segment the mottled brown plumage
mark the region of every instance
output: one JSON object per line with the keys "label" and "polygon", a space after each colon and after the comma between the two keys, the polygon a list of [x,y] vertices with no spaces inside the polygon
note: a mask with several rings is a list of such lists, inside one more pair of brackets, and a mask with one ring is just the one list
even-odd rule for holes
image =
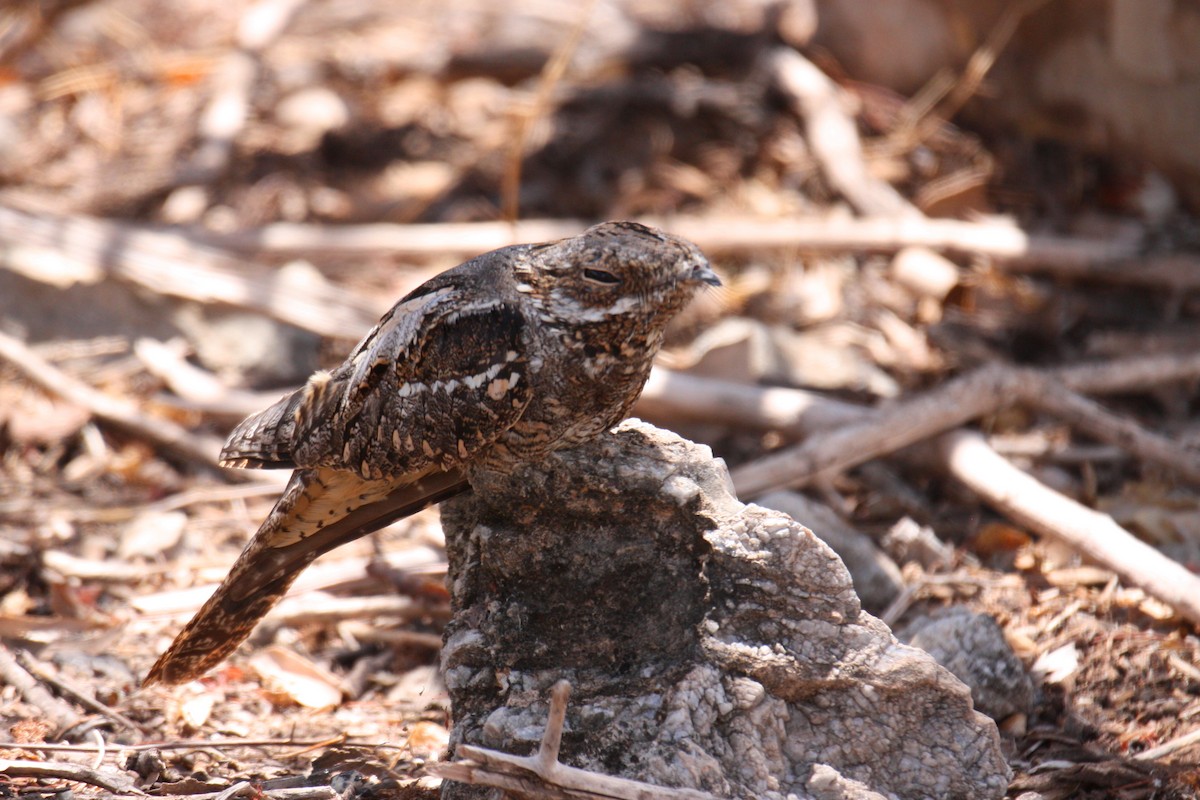
{"label": "mottled brown plumage", "polygon": [[550,243],[514,246],[487,253],[431,279],[396,304],[335,371],[316,373],[303,388],[238,425],[220,455],[225,466],[295,469],[286,490],[219,588],[151,669],[146,682],[178,683],[198,677],[237,647],[307,565],[320,554],[465,489],[472,470],[501,470],[595,438],[625,417],[640,394],[668,322],[704,284],[719,283],[702,253],[687,241],[632,222],[598,224],[578,236]]}

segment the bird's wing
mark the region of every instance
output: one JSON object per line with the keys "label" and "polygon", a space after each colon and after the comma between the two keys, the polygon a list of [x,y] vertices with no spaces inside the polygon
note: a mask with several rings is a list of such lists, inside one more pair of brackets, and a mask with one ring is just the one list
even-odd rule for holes
{"label": "bird's wing", "polygon": [[197,677],[235,649],[315,556],[461,491],[466,484],[460,467],[493,442],[518,420],[532,397],[524,318],[512,304],[464,291],[453,274],[423,285],[395,306],[335,372],[318,374],[302,389],[236,427],[221,455],[229,466],[299,466],[281,498],[218,589],[149,672],[147,682],[177,683]]}
{"label": "bird's wing", "polygon": [[351,470],[365,479],[399,477],[433,468],[450,469],[467,462],[515,423],[532,397],[524,317],[513,304],[491,298],[479,298],[452,282],[427,283],[399,302],[363,340],[343,365],[333,372],[315,374],[305,387],[242,423],[233,431],[220,457],[227,466],[323,466]]}

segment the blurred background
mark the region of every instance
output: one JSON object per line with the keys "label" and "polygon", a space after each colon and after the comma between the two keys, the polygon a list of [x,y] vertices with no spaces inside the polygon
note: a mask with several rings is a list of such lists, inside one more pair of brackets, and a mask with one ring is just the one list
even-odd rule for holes
{"label": "blurred background", "polygon": [[[1013,791],[1084,786],[1076,796],[1135,797],[1150,771],[1181,797],[1197,772],[1135,757],[1200,722],[1200,646],[1190,622],[1147,586],[1090,562],[912,449],[859,458],[814,477],[745,471],[769,454],[983,368],[1037,367],[1048,381],[1079,364],[1106,364],[1105,408],[1160,448],[1157,455],[1022,395],[964,416],[997,452],[1053,490],[1107,516],[1193,572],[1200,563],[1196,352],[1200,342],[1200,3],[1193,0],[752,0],[335,2],[331,0],[6,0],[0,7],[0,609],[1,634],[47,655],[96,641],[116,665],[71,667],[155,732],[320,730],[323,718],[283,719],[288,693],[246,694],[246,683],[298,669],[291,661],[251,669],[243,661],[163,714],[130,687],[197,602],[191,590],[219,578],[279,490],[271,475],[220,472],[213,461],[232,424],[341,358],[396,299],[429,276],[491,247],[569,235],[600,219],[641,218],[698,241],[727,282],[681,316],[638,414],[709,444],[729,462],[746,499],[789,489],[778,505],[837,542],[868,608],[902,631],[923,613],[961,605],[997,621],[1022,675],[1048,653],[1067,661],[1052,681],[1036,668],[997,712],[1018,774]],[[335,694],[388,701],[339,711],[356,730],[409,742],[411,764],[436,751],[448,722],[431,673],[446,612],[436,511],[382,534],[404,610],[389,605],[386,636],[351,620],[287,618],[262,633],[338,674]],[[1105,766],[1058,779],[1034,764],[1084,761]],[[363,580],[340,575],[320,590],[361,595]],[[31,724],[32,712],[9,705],[4,719]],[[803,417],[814,397],[827,416]]]}

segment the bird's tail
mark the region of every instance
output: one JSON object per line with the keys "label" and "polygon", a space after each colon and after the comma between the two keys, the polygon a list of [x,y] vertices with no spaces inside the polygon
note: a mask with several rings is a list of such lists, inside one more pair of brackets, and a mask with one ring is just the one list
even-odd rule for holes
{"label": "bird's tail", "polygon": [[319,555],[461,492],[467,487],[464,475],[456,470],[434,472],[398,487],[390,481],[366,481],[351,473],[324,468],[295,470],[281,498],[213,595],[181,631],[147,674],[144,685],[160,682],[174,685],[195,679],[227,657],[247,637],[260,619],[281,599],[297,576]]}

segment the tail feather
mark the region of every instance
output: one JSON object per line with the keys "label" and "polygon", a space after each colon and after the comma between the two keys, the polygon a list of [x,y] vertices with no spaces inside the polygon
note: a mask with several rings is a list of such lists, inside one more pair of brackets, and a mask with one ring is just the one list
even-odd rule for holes
{"label": "tail feather", "polygon": [[269,516],[250,541],[223,582],[152,667],[143,684],[176,684],[193,680],[223,660],[246,639],[260,619],[282,598],[295,579],[317,556],[467,489],[464,475],[456,470],[432,473],[399,486],[387,481],[366,482],[351,473],[323,468],[297,470]]}

